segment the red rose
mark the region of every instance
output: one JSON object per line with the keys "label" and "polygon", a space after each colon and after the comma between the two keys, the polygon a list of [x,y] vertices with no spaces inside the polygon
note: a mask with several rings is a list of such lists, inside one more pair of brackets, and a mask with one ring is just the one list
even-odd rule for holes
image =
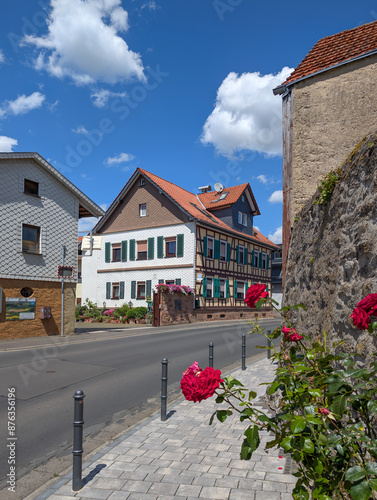
{"label": "red rose", "polygon": [[187,401],[199,402],[212,396],[217,388],[219,388],[220,384],[223,380],[221,377],[221,370],[215,370],[211,367],[207,367],[204,371],[199,371],[195,374],[192,372],[186,373],[185,371],[182,378],[180,387]]}
{"label": "red rose", "polygon": [[284,340],[294,342],[296,342],[304,338],[302,337],[304,336],[299,335],[294,328],[283,327],[282,330],[283,335],[284,333]]}
{"label": "red rose", "polygon": [[266,291],[267,285],[265,284],[256,284],[251,286],[250,286],[247,291],[244,301],[250,308],[255,308],[256,303],[257,303],[260,298],[267,298],[268,296],[268,292]]}
{"label": "red rose", "polygon": [[358,329],[363,330],[367,329],[370,322],[370,315],[363,309],[361,309],[357,307],[353,311],[351,318],[353,321],[354,327],[355,325]]}
{"label": "red rose", "polygon": [[377,310],[377,293],[372,293],[374,294],[369,294],[363,299],[358,303],[356,307],[365,311],[369,315],[370,315]]}

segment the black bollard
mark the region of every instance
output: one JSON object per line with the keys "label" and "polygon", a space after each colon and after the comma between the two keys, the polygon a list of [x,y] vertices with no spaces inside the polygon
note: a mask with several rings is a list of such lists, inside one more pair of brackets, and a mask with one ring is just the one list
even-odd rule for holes
{"label": "black bollard", "polygon": [[245,362],[246,352],[246,334],[242,334],[242,370],[245,370],[246,368]]}
{"label": "black bollard", "polygon": [[[267,359],[270,359],[271,353],[272,342],[271,341],[269,337],[267,340]],[[268,336],[270,336],[271,332],[271,330],[268,330],[267,333]]]}
{"label": "black bollard", "polygon": [[82,473],[83,435],[83,426],[84,422],[83,417],[83,400],[85,396],[83,390],[77,390],[73,396],[74,400],[74,419],[73,423],[74,427],[73,444],[73,464],[72,487],[73,492],[82,489]]}
{"label": "black bollard", "polygon": [[212,367],[213,369],[214,353],[214,346],[213,342],[210,342],[209,345],[209,367]]}
{"label": "black bollard", "polygon": [[167,393],[168,371],[168,361],[165,357],[161,362],[162,364],[162,368],[161,389],[161,421],[166,421],[167,415],[166,416],[167,408]]}

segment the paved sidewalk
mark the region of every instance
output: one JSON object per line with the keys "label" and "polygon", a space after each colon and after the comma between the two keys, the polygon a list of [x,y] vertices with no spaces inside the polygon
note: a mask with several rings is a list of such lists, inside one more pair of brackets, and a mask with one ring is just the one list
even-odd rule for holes
{"label": "paved sidewalk", "polygon": [[[163,423],[158,414],[129,431],[92,457],[90,461],[83,464],[83,489],[73,493],[71,473],[60,479],[38,496],[34,500],[74,500],[84,499],[99,500],[170,500],[176,498],[180,500],[208,499],[227,500],[285,500],[292,499],[291,491],[296,481],[295,477],[286,472],[286,458],[277,450],[264,451],[264,445],[268,439],[267,433],[262,431],[261,445],[249,461],[241,461],[239,457],[243,434],[248,422],[240,422],[235,414],[222,423],[215,420],[212,426],[208,425],[210,415],[220,406],[211,398],[200,403],[194,403],[182,400],[170,408],[169,418]],[[258,398],[264,394],[266,386],[259,383],[273,381],[275,366],[266,358],[248,365],[245,371],[239,369],[231,374],[258,393]]]}

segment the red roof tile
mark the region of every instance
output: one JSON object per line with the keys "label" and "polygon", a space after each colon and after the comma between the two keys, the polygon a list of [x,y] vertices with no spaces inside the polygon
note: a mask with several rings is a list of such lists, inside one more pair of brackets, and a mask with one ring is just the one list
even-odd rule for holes
{"label": "red roof tile", "polygon": [[[197,220],[237,234],[243,237],[251,238],[262,244],[270,245],[275,247],[276,245],[260,233],[256,231],[254,236],[249,236],[244,233],[235,230],[226,224],[205,208],[206,203],[203,203],[201,199],[201,195],[196,195],[174,184],[146,171],[146,170],[140,168],[136,169],[143,175],[148,178],[163,190],[167,194],[190,215]],[[227,190],[232,190],[232,198],[236,198],[238,191],[239,193],[238,197],[233,201],[235,202],[246,188],[249,184],[244,184],[242,185],[224,189]],[[204,193],[208,194],[212,193]]]}
{"label": "red roof tile", "polygon": [[377,50],[377,20],[370,23],[326,37],[318,41],[303,60],[286,80],[284,84],[290,83],[322,70],[329,69],[338,64],[343,63],[356,57],[364,55],[372,51]]}
{"label": "red roof tile", "polygon": [[[212,208],[216,208],[226,206],[237,202],[239,198],[247,187],[248,183],[237,186],[230,187],[228,188],[224,188],[222,192],[220,193],[213,191],[197,194],[200,200],[207,209],[211,210]],[[226,195],[223,199],[219,199],[225,195]]]}

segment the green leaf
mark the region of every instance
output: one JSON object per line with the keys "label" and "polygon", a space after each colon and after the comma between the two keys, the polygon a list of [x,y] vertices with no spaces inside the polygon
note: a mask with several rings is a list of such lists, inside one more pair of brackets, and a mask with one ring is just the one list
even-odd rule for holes
{"label": "green leaf", "polygon": [[340,455],[344,455],[344,450],[342,446],[343,445],[337,444],[336,443],[335,448]]}
{"label": "green leaf", "polygon": [[326,436],[321,433],[318,436],[318,440],[321,445],[326,445],[328,442],[328,438]]}
{"label": "green leaf", "polygon": [[222,403],[224,400],[225,396],[224,395],[220,395],[216,398],[215,402],[218,404]]}
{"label": "green leaf", "polygon": [[210,418],[209,425],[212,425],[214,418],[217,413],[217,409],[211,416]]}
{"label": "green leaf", "polygon": [[297,434],[303,431],[306,425],[306,422],[304,418],[300,416],[294,419],[291,425],[291,431],[295,434]]}
{"label": "green leaf", "polygon": [[313,465],[315,470],[318,475],[321,475],[323,471],[323,467],[324,468],[322,463],[318,458],[314,460]]}
{"label": "green leaf", "polygon": [[276,339],[276,338],[280,337],[281,333],[281,329],[280,328],[276,328],[269,336],[270,339]]}
{"label": "green leaf", "polygon": [[309,389],[308,391],[310,395],[314,397],[318,397],[318,398],[322,396],[322,393],[320,389]]}
{"label": "green leaf", "polygon": [[290,451],[288,450],[292,449],[292,436],[288,436],[284,438],[281,443],[281,447],[286,451]]}
{"label": "green leaf", "polygon": [[310,439],[306,438],[305,437],[302,448],[304,452],[310,454],[314,453],[315,448],[314,445],[314,444]]}
{"label": "green leaf", "polygon": [[368,481],[370,482],[369,483],[371,487],[374,491],[377,491],[377,479],[372,479]]}
{"label": "green leaf", "polygon": [[342,394],[334,399],[332,405],[330,406],[330,410],[336,415],[340,417],[342,417],[344,412],[345,407],[346,399],[345,395]]}
{"label": "green leaf", "polygon": [[305,489],[304,485],[303,487],[301,484],[299,488],[295,487],[295,488],[293,491],[293,498],[296,500],[308,500],[309,498],[309,492]]}
{"label": "green leaf", "polygon": [[250,389],[249,394],[248,400],[250,401],[251,399],[255,399],[257,397],[257,393],[251,390]]}
{"label": "green leaf", "polygon": [[229,414],[227,410],[218,410],[217,413],[217,418],[220,422],[224,422],[227,418]]}
{"label": "green leaf", "polygon": [[348,469],[345,474],[345,479],[351,482],[355,482],[360,480],[364,478],[365,477],[365,473],[364,469],[361,466],[357,465]]}
{"label": "green leaf", "polygon": [[249,427],[244,433],[245,436],[252,451],[251,452],[255,451],[258,447],[260,443],[259,434],[259,429],[257,425],[252,426],[254,427]]}
{"label": "green leaf", "polygon": [[371,475],[377,475],[377,462],[369,462],[371,463],[367,463],[365,468],[367,473]]}
{"label": "green leaf", "polygon": [[351,487],[350,491],[352,499],[355,500],[368,500],[370,499],[371,489],[366,480],[365,480]]}

